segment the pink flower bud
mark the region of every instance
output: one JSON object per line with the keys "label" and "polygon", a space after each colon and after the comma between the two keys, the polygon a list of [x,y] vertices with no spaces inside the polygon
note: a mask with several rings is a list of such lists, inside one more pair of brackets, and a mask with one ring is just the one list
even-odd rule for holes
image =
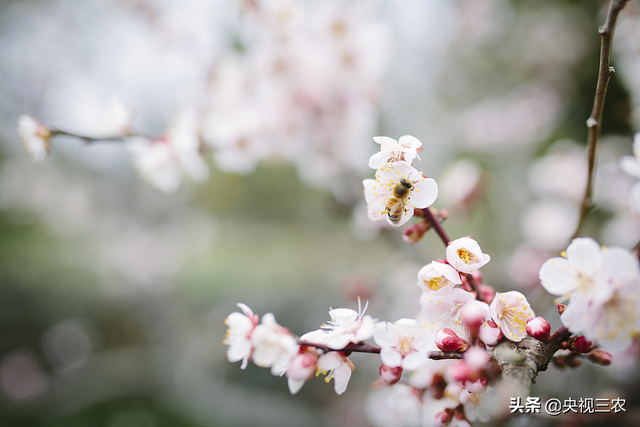
{"label": "pink flower bud", "polygon": [[572,350],[581,353],[590,353],[593,349],[593,342],[589,340],[583,336],[578,336],[571,341],[570,348]]}
{"label": "pink flower bud", "polygon": [[603,366],[607,366],[611,364],[613,357],[610,353],[602,350],[592,350],[588,355],[589,360],[593,362]]}
{"label": "pink flower bud", "polygon": [[403,369],[401,366],[395,367],[390,367],[384,364],[380,366],[379,371],[381,378],[386,384],[391,385],[397,383],[400,379],[402,375]]}
{"label": "pink flower bud", "polygon": [[441,427],[449,425],[453,417],[453,409],[451,408],[445,408],[444,410],[436,414],[434,418],[433,423],[436,427]]}
{"label": "pink flower bud", "polygon": [[469,364],[469,366],[475,369],[482,370],[486,367],[491,358],[491,357],[488,351],[482,348],[474,346],[464,353],[464,358],[465,362]]}
{"label": "pink flower bud", "polygon": [[488,379],[485,377],[480,377],[477,381],[473,382],[469,381],[465,382],[464,386],[467,391],[471,393],[481,393],[485,391],[488,385]]}
{"label": "pink flower bud", "polygon": [[549,323],[542,317],[539,316],[534,318],[529,319],[526,324],[526,331],[528,335],[540,341],[546,341],[549,337],[551,328]]}
{"label": "pink flower bud", "polygon": [[318,357],[315,353],[307,352],[299,354],[292,359],[289,364],[286,373],[287,378],[300,381],[305,381],[311,378],[315,374]]}
{"label": "pink flower bud", "polygon": [[465,351],[469,347],[469,343],[463,339],[457,336],[457,334],[452,330],[448,328],[443,328],[436,333],[436,345],[440,350],[445,351]]}
{"label": "pink flower bud", "polygon": [[479,289],[483,296],[485,301],[487,304],[491,304],[495,296],[496,292],[494,288],[492,286],[484,284],[480,284]]}
{"label": "pink flower bud", "polygon": [[430,226],[427,222],[423,221],[418,223],[411,225],[403,230],[402,237],[405,242],[409,244],[414,244],[421,240],[427,231],[429,230]]}
{"label": "pink flower bud", "polygon": [[448,374],[453,380],[463,384],[467,382],[475,382],[479,377],[479,372],[475,369],[473,369],[470,365],[463,361],[450,366],[448,370]]}
{"label": "pink flower bud", "polygon": [[479,339],[488,346],[492,346],[496,345],[503,336],[501,331],[497,324],[493,320],[489,320],[482,325],[479,330]]}
{"label": "pink flower bud", "polygon": [[562,304],[558,303],[557,305],[558,312],[561,316],[566,308],[566,305]]}
{"label": "pink flower bud", "polygon": [[485,302],[477,301],[470,301],[463,306],[460,313],[463,324],[469,328],[471,337],[477,337],[478,329],[486,320],[490,320],[489,307]]}

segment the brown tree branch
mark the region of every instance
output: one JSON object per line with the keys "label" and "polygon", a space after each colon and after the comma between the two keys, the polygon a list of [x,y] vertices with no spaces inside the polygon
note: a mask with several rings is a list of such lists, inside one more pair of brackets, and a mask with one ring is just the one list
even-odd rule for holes
{"label": "brown tree branch", "polygon": [[611,50],[616,23],[619,13],[624,7],[628,0],[611,0],[605,22],[598,31],[601,36],[601,46],[599,71],[596,90],[592,112],[586,123],[588,128],[588,174],[586,186],[580,209],[580,214],[578,224],[574,233],[572,239],[578,236],[584,224],[585,219],[588,212],[593,206],[592,196],[593,188],[593,178],[595,165],[597,144],[600,136],[602,116],[608,83],[615,70],[610,64],[611,54]]}
{"label": "brown tree branch", "polygon": [[[324,352],[335,351],[340,351],[348,354],[354,352],[379,354],[381,350],[380,347],[364,343],[356,344],[349,344],[342,349],[337,350],[321,344],[312,343],[307,341],[299,340],[299,345],[303,346],[314,347],[324,351]],[[433,360],[454,359],[462,359],[464,354],[457,352],[452,352],[432,351],[428,353],[428,358]]]}

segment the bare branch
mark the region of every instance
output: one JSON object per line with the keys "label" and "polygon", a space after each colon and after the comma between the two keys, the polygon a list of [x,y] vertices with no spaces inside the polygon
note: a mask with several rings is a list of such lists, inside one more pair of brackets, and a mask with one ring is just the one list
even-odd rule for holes
{"label": "bare branch", "polygon": [[628,0],[611,0],[608,11],[605,23],[600,27],[598,31],[601,36],[601,47],[599,72],[593,108],[591,114],[586,123],[588,128],[588,174],[586,186],[580,209],[580,214],[578,224],[572,239],[578,236],[583,226],[587,213],[592,207],[593,177],[595,165],[597,144],[600,136],[602,116],[603,112],[606,93],[610,78],[615,72],[614,68],[610,65],[611,51],[615,27],[619,12],[623,9]]}
{"label": "bare branch", "polygon": [[[357,352],[364,353],[370,353],[379,354],[381,350],[380,347],[364,343],[358,344],[350,344],[343,348],[338,350],[330,348],[325,345],[299,340],[299,345],[303,346],[314,347],[323,350],[324,352],[335,351],[339,351],[347,353]],[[463,353],[453,352],[432,351],[428,353],[428,358],[433,360],[454,359],[463,359]]]}

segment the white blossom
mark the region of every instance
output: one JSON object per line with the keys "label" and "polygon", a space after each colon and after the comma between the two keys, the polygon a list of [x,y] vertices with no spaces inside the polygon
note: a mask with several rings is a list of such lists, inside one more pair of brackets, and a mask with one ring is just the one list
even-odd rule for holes
{"label": "white blossom", "polygon": [[242,313],[236,312],[232,313],[225,319],[225,323],[228,327],[223,343],[228,346],[227,353],[227,359],[231,362],[236,362],[242,360],[241,369],[245,369],[252,353],[253,348],[251,342],[251,334],[259,321],[258,316],[254,314],[250,308],[244,304],[238,302],[237,306],[244,312]]}
{"label": "white blossom", "polygon": [[410,135],[406,135],[401,137],[398,141],[394,139],[384,136],[379,136],[373,138],[376,143],[380,144],[380,151],[372,156],[369,161],[369,166],[374,169],[381,168],[387,164],[398,161],[404,161],[411,165],[414,158],[418,156],[417,151],[423,144],[418,139]]}
{"label": "white blossom", "polygon": [[417,321],[413,319],[402,318],[394,323],[388,322],[380,322],[376,324],[373,335],[374,340],[381,348],[380,356],[383,364],[390,367],[401,367],[407,370],[415,370],[419,368],[427,356],[427,352],[431,349],[435,349],[434,342],[434,335],[430,330],[420,328]]}
{"label": "white blossom", "polygon": [[418,273],[418,286],[423,290],[427,292],[447,293],[457,285],[462,283],[460,276],[457,270],[450,265],[443,262],[434,261],[422,268]]}
{"label": "white blossom", "polygon": [[490,261],[490,257],[488,254],[484,254],[477,242],[469,237],[463,237],[450,242],[446,250],[446,261],[457,270],[462,273],[470,274],[471,272],[479,269]]}
{"label": "white blossom", "polygon": [[273,313],[266,313],[262,318],[262,323],[256,326],[251,336],[251,341],[253,348],[253,360],[255,364],[261,367],[269,367],[273,375],[281,376],[285,373],[290,362],[298,352],[298,345],[295,338],[288,329],[278,324],[275,319]]}
{"label": "white blossom", "polygon": [[514,342],[518,342],[527,336],[526,329],[526,324],[527,320],[536,317],[524,295],[516,291],[502,293],[497,293],[490,306],[490,311],[492,319],[500,328],[505,337]]}
{"label": "white blossom", "polygon": [[46,126],[30,116],[22,114],[18,118],[17,124],[18,126],[18,133],[22,141],[26,154],[35,161],[41,161],[45,159],[51,148],[50,138],[51,136],[51,130]]}

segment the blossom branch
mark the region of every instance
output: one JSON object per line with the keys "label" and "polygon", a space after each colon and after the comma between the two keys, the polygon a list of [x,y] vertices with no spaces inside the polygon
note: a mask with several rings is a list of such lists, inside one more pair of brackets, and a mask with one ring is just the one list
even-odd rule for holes
{"label": "blossom branch", "polygon": [[[322,344],[312,343],[307,341],[299,340],[299,345],[303,346],[314,347],[324,351],[324,352],[337,351],[348,353],[357,352],[379,354],[381,350],[380,347],[364,343],[356,344],[349,344],[342,349],[336,350]],[[464,354],[456,352],[431,351],[427,353],[429,359],[435,360],[454,359],[462,359]]]}
{"label": "blossom branch", "polygon": [[598,31],[601,36],[601,46],[599,71],[595,96],[592,112],[586,123],[588,128],[588,174],[586,186],[580,209],[580,214],[578,224],[572,239],[578,236],[584,223],[587,212],[592,208],[593,177],[595,165],[597,143],[600,136],[601,122],[608,83],[615,70],[610,64],[611,50],[616,23],[619,12],[624,8],[627,0],[611,0],[605,23],[600,27]]}

